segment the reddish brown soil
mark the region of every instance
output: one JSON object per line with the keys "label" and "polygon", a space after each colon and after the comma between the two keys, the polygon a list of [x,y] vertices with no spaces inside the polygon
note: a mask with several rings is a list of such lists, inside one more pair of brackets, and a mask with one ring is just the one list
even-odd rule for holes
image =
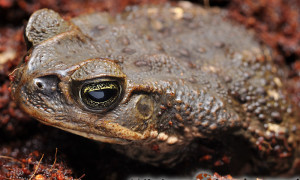
{"label": "reddish brown soil", "polygon": [[[191,171],[179,169],[168,169],[152,167],[129,159],[111,150],[107,144],[100,145],[89,140],[40,124],[23,113],[11,99],[9,95],[9,74],[17,65],[24,55],[26,50],[22,34],[24,25],[29,17],[35,10],[47,7],[59,12],[67,18],[83,13],[104,10],[115,14],[121,11],[129,4],[162,3],[167,0],[114,0],[90,1],[78,0],[64,0],[58,1],[50,0],[40,1],[34,0],[30,1],[22,0],[0,0],[0,58],[6,53],[11,57],[0,63],[0,179],[59,179],[123,179],[129,176],[151,174],[159,177],[163,175],[172,176],[189,176]],[[219,5],[230,10],[230,17],[256,31],[258,38],[272,48],[275,63],[289,67],[288,89],[292,98],[298,109],[300,108],[300,1],[296,0],[234,0],[230,2],[223,0],[211,0],[210,4]]]}
{"label": "reddish brown soil", "polygon": [[255,30],[256,34],[261,41],[273,49],[273,60],[277,63],[281,65],[287,64],[290,67],[288,87],[292,99],[297,106],[300,107],[300,83],[299,79],[300,73],[300,1],[296,0],[233,0],[229,7],[230,13],[230,17],[245,25],[249,28],[253,28]]}

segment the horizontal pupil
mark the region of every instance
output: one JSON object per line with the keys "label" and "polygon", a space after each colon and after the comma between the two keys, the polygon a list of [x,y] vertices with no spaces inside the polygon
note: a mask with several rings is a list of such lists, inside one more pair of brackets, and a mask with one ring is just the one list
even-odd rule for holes
{"label": "horizontal pupil", "polygon": [[116,100],[117,101],[120,94],[121,87],[120,87],[118,82],[114,81],[103,81],[105,82],[92,83],[84,85],[80,91],[81,100],[84,104],[86,106],[90,109],[100,110],[103,109],[108,108],[115,104]]}
{"label": "horizontal pupil", "polygon": [[87,91],[87,96],[92,100],[98,102],[104,102],[115,96],[116,96],[117,92],[117,89],[104,89],[100,90],[96,90],[88,92]]}

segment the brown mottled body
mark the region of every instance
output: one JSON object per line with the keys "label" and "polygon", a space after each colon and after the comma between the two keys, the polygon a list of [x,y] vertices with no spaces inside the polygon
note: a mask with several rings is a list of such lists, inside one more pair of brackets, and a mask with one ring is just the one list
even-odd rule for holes
{"label": "brown mottled body", "polygon": [[[113,143],[115,148],[133,158],[156,165],[176,165],[183,159],[195,154],[229,156],[232,163],[242,167],[247,164],[269,171],[283,172],[290,168],[295,154],[295,120],[282,88],[283,84],[276,68],[271,64],[269,51],[254,40],[252,33],[225,19],[226,11],[218,9],[206,9],[187,3],[183,3],[176,7],[167,6],[133,7],[122,14],[113,17],[105,13],[97,13],[84,15],[65,21],[55,12],[45,9],[35,12],[31,17],[26,28],[25,35],[31,47],[24,63],[13,72],[15,79],[12,83],[12,93],[15,99],[26,112],[46,124],[98,141]],[[199,151],[206,148],[213,150],[208,153]],[[206,161],[207,168],[216,163]],[[244,158],[234,153],[247,153]]]}

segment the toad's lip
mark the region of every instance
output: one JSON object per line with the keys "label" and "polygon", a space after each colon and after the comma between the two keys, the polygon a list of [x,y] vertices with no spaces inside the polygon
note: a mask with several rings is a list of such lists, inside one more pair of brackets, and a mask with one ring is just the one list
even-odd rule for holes
{"label": "toad's lip", "polygon": [[58,115],[57,119],[53,116],[48,116],[44,114],[39,114],[41,113],[34,108],[38,107],[31,108],[27,108],[27,105],[22,103],[20,106],[25,112],[40,121],[41,123],[58,128],[68,132],[88,138],[94,140],[107,143],[120,144],[124,145],[129,144],[134,141],[138,141],[147,139],[150,135],[150,130],[149,128],[144,131],[143,134],[131,130],[116,123],[111,122],[107,120],[101,122],[92,127],[88,126],[85,124],[80,124],[74,125],[74,122],[69,121],[65,118],[61,119]]}
{"label": "toad's lip", "polygon": [[48,124],[43,121],[40,121],[43,123],[69,132],[80,136],[86,137],[86,138],[102,142],[106,143],[119,144],[124,145],[128,144],[133,140],[124,139],[117,137],[107,137],[102,135],[91,133],[88,132],[75,130],[66,128],[59,126],[54,125],[52,124]]}
{"label": "toad's lip", "polygon": [[96,133],[97,131],[93,130],[95,131],[88,132],[84,129],[77,128],[75,129],[67,128],[68,124],[60,125],[58,124],[43,120],[39,119],[39,121],[47,125],[49,125],[72,133],[78,135],[94,140],[103,142],[108,143],[119,144],[126,145],[124,144],[129,144],[134,141],[137,141],[146,139],[149,137],[150,131],[146,130],[143,134],[136,132],[133,131],[116,123],[109,123],[104,127],[102,129],[106,128],[105,129],[106,132],[113,132],[109,134],[114,136],[107,136],[103,135],[103,130],[102,133]]}

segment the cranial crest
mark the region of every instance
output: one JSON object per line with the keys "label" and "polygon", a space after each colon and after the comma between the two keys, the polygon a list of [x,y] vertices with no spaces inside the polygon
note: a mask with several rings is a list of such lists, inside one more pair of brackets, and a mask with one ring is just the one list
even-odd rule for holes
{"label": "cranial crest", "polygon": [[75,27],[73,26],[68,22],[63,19],[59,14],[52,10],[46,9],[43,9],[36,11],[30,18],[25,30],[25,36],[26,40],[34,46],[45,40],[46,40],[58,34],[71,30],[71,29]]}

